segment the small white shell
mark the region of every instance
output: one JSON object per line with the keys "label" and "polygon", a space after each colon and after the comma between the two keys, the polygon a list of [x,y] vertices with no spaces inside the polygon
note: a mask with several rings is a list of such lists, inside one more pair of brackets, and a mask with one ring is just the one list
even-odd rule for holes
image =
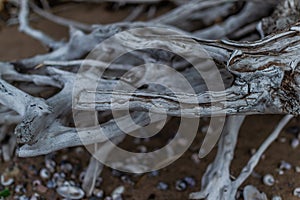
{"label": "small white shell", "polygon": [[279,196],[274,196],[273,195],[272,200],[281,200],[283,199]]}
{"label": "small white shell", "polygon": [[296,188],[295,188],[293,192],[293,195],[299,197],[300,197],[300,187]]}
{"label": "small white shell", "polygon": [[268,186],[270,186],[274,185],[275,181],[274,177],[270,174],[266,174],[263,178],[263,183]]}
{"label": "small white shell", "polygon": [[1,175],[1,184],[4,186],[9,186],[14,183],[14,179],[13,178],[9,178],[6,180],[4,176],[5,175]]}
{"label": "small white shell", "polygon": [[72,199],[82,199],[84,196],[85,195],[83,190],[78,187],[69,185],[63,185],[59,187],[56,190],[58,194],[65,198]]}
{"label": "small white shell", "polygon": [[45,161],[45,165],[48,170],[52,173],[55,171],[56,163],[55,161],[50,159],[46,159]]}
{"label": "small white shell", "polygon": [[279,175],[283,175],[284,173],[285,172],[281,169],[277,168],[276,171],[277,171]]}
{"label": "small white shell", "polygon": [[291,143],[291,147],[294,149],[296,149],[299,145],[300,142],[299,141],[297,138],[294,138]]}
{"label": "small white shell", "polygon": [[41,178],[45,179],[49,179],[50,177],[50,172],[45,168],[44,168],[40,170],[40,174]]}
{"label": "small white shell", "polygon": [[125,191],[125,187],[124,186],[120,186],[115,189],[114,190],[111,195],[113,200],[118,199],[119,199],[124,192]]}

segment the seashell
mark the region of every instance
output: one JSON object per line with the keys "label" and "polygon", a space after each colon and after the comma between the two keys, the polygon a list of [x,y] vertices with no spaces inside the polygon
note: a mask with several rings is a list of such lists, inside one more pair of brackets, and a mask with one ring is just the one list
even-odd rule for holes
{"label": "seashell", "polygon": [[101,177],[97,177],[95,185],[96,187],[100,187],[101,183],[102,185],[103,179],[102,177]]}
{"label": "seashell", "polygon": [[59,195],[65,198],[72,199],[81,199],[83,198],[85,194],[83,190],[80,188],[75,186],[67,185],[63,185],[59,187],[56,190]]}
{"label": "seashell", "polygon": [[267,200],[267,197],[265,193],[262,193],[258,191],[255,187],[251,185],[247,185],[244,189],[243,194],[244,200]]}
{"label": "seashell", "polygon": [[48,188],[41,184],[36,187],[36,191],[38,191],[40,193],[46,193],[48,189]]}
{"label": "seashell", "polygon": [[80,173],[79,178],[80,182],[83,182],[84,178],[86,174],[86,171],[84,171]]}
{"label": "seashell", "polygon": [[181,191],[183,191],[187,189],[187,183],[183,180],[177,180],[175,186],[176,190]]}
{"label": "seashell", "polygon": [[274,185],[275,181],[274,177],[270,174],[266,174],[263,178],[263,183],[268,186],[270,186]]}
{"label": "seashell", "polygon": [[25,195],[21,195],[23,196],[20,196],[16,199],[21,200],[29,200],[29,198]]}
{"label": "seashell", "polygon": [[271,200],[281,200],[283,199],[279,196],[273,196]]}
{"label": "seashell", "polygon": [[14,188],[15,193],[23,193],[21,192],[25,193],[26,192],[26,188],[25,190],[24,185],[20,184],[18,185],[16,185],[15,190]]}
{"label": "seashell", "polygon": [[50,180],[48,181],[46,186],[50,189],[55,188],[57,186],[55,182],[56,181]]}
{"label": "seashell", "polygon": [[73,167],[72,164],[68,163],[64,163],[60,165],[60,169],[64,172],[68,172],[72,171]]}
{"label": "seashell", "polygon": [[152,171],[150,172],[149,172],[148,176],[153,177],[155,177],[159,175],[159,171]]}
{"label": "seashell", "polygon": [[300,173],[300,167],[299,166],[295,166],[295,171],[298,173]]}
{"label": "seashell", "polygon": [[279,168],[283,170],[290,170],[292,167],[293,166],[289,163],[285,161],[281,161]]}
{"label": "seashell", "polygon": [[291,147],[294,149],[296,149],[299,145],[300,141],[299,143],[299,139],[295,138],[294,138],[291,143]]}
{"label": "seashell", "polygon": [[121,178],[122,182],[132,185],[134,185],[134,183],[130,178],[128,175],[125,175],[121,176]]}
{"label": "seashell", "polygon": [[164,191],[168,189],[169,186],[167,186],[169,185],[163,182],[159,182],[157,186],[157,189]]}
{"label": "seashell", "polygon": [[14,183],[14,179],[12,178],[7,178],[3,175],[2,174],[0,178],[1,180],[1,184],[4,186],[9,186],[13,184]]}
{"label": "seashell", "polygon": [[93,194],[95,197],[102,198],[104,197],[104,191],[99,189],[94,189],[93,192]]}
{"label": "seashell", "polygon": [[40,170],[40,177],[43,179],[49,179],[51,175],[49,171],[45,168],[44,168]]}
{"label": "seashell", "polygon": [[52,173],[54,173],[55,172],[56,162],[50,159],[46,159],[45,161],[45,165],[48,170]]}
{"label": "seashell", "polygon": [[189,186],[194,187],[196,184],[196,182],[194,178],[192,177],[188,177],[188,176],[184,178],[184,180]]}
{"label": "seashell", "polygon": [[298,187],[294,189],[293,194],[295,196],[300,197],[300,187]]}
{"label": "seashell", "polygon": [[34,180],[32,183],[33,187],[38,187],[36,186],[41,185],[41,181],[39,180]]}
{"label": "seashell", "polygon": [[35,193],[31,196],[30,200],[38,200],[40,196],[39,194]]}
{"label": "seashell", "polygon": [[285,172],[281,169],[276,169],[276,171],[277,171],[279,175],[283,175],[284,173]]}
{"label": "seashell", "polygon": [[125,187],[124,186],[120,186],[116,188],[115,188],[111,195],[112,199],[115,200],[119,200],[120,198],[123,199],[121,197],[125,190]]}

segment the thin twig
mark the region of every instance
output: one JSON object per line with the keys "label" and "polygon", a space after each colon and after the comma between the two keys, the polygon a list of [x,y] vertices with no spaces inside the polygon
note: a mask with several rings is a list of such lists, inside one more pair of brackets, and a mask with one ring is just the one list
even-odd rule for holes
{"label": "thin twig", "polygon": [[34,29],[30,27],[28,20],[29,11],[28,0],[23,0],[21,1],[20,2],[20,6],[19,17],[18,15],[20,25],[19,26],[19,30],[22,32],[24,32],[34,38],[38,40],[45,45],[51,48],[55,49],[63,45],[62,44],[62,43],[54,40],[50,37],[46,35],[40,31]]}
{"label": "thin twig", "polygon": [[30,3],[30,7],[32,8],[34,12],[48,20],[63,26],[69,27],[72,26],[78,29],[80,29],[84,31],[92,31],[92,25],[90,25],[75,21],[68,19],[66,19],[62,17],[60,17],[49,12],[43,10],[39,8],[39,7],[32,3]]}
{"label": "thin twig", "polygon": [[279,123],[275,129],[274,130],[263,143],[258,149],[255,154],[251,157],[247,164],[242,170],[240,174],[236,180],[234,182],[235,186],[238,187],[250,176],[253,170],[258,163],[261,157],[266,150],[278,137],[278,136],[284,127],[284,126],[288,124],[288,122],[295,116],[290,115],[286,115]]}

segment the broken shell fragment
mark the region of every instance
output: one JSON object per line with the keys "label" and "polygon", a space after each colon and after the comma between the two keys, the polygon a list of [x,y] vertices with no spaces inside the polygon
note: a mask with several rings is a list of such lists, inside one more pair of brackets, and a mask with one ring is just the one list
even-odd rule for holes
{"label": "broken shell fragment", "polygon": [[4,186],[9,186],[14,183],[14,179],[12,178],[5,178],[4,174],[3,176],[2,174],[0,180],[1,178],[1,184]]}
{"label": "broken shell fragment", "polygon": [[291,142],[291,146],[294,150],[295,149],[299,146],[299,140],[296,138],[294,138]]}
{"label": "broken shell fragment", "polygon": [[293,166],[289,163],[285,161],[281,161],[279,168],[283,170],[290,170],[292,167]]}
{"label": "broken shell fragment", "polygon": [[114,190],[111,195],[113,200],[117,199],[121,199],[120,198],[124,192],[125,191],[125,187],[124,186],[120,186],[115,189]]}
{"label": "broken shell fragment", "polygon": [[294,189],[293,194],[294,196],[299,197],[300,197],[300,187],[298,187]]}
{"label": "broken shell fragment", "polygon": [[251,185],[247,185],[244,189],[243,194],[244,200],[252,200],[256,199],[263,200],[267,200],[267,197],[265,193],[262,193],[258,191],[255,187]]}
{"label": "broken shell fragment", "polygon": [[56,190],[59,195],[65,198],[72,199],[81,199],[83,198],[85,194],[83,190],[78,187],[69,185],[63,185],[59,187]]}
{"label": "broken shell fragment", "polygon": [[281,200],[283,199],[279,196],[274,196],[273,195],[272,200]]}

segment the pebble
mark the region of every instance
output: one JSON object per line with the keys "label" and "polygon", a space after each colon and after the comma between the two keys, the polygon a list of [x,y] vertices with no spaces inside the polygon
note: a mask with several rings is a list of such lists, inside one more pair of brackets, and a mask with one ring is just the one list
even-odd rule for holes
{"label": "pebble", "polygon": [[295,166],[295,171],[298,173],[300,173],[300,167],[299,166]]}
{"label": "pebble", "polygon": [[59,186],[56,190],[59,195],[65,198],[72,199],[81,199],[83,198],[85,194],[83,190],[80,188],[75,186],[67,185],[61,185],[63,186]]}
{"label": "pebble", "polygon": [[49,171],[45,168],[44,168],[40,170],[40,177],[43,179],[49,179],[51,175]]}
{"label": "pebble", "polygon": [[295,149],[299,146],[299,139],[295,138],[294,139],[293,138],[291,142],[291,146],[294,150]]}
{"label": "pebble", "polygon": [[275,181],[274,177],[270,174],[266,174],[263,178],[263,183],[268,186],[270,186],[274,185]]}
{"label": "pebble", "polygon": [[294,189],[293,194],[294,196],[299,197],[300,197],[300,187],[298,187]]}
{"label": "pebble", "polygon": [[271,200],[281,200],[283,199],[279,196],[273,196]]}
{"label": "pebble", "polygon": [[176,190],[181,191],[183,191],[187,189],[187,183],[183,180],[177,180],[175,186]]}
{"label": "pebble", "polygon": [[157,189],[164,191],[168,189],[169,188],[168,184],[167,184],[163,182],[159,182],[157,186]]}

